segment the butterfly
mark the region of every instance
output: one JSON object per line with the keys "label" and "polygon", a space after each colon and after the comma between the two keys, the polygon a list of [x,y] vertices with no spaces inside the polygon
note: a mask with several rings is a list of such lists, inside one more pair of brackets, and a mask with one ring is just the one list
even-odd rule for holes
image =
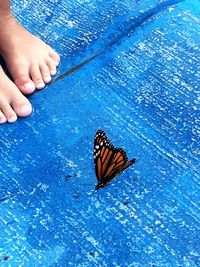
{"label": "butterfly", "polygon": [[129,161],[125,151],[121,148],[114,147],[107,137],[104,131],[100,130],[99,129],[96,133],[94,141],[94,162],[96,174],[98,182],[98,183],[95,188],[97,190],[106,186],[116,177],[120,174],[127,168],[136,162],[135,158]]}

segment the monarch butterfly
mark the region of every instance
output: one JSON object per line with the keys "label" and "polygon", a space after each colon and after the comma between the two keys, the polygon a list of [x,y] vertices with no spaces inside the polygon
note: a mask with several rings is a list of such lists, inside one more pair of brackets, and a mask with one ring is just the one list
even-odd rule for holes
{"label": "monarch butterfly", "polygon": [[94,161],[96,174],[98,182],[98,183],[95,188],[97,190],[106,186],[116,177],[120,174],[127,168],[136,162],[135,158],[129,161],[125,151],[121,148],[114,147],[109,140],[106,135],[104,131],[100,130],[99,129],[96,133],[94,141]]}

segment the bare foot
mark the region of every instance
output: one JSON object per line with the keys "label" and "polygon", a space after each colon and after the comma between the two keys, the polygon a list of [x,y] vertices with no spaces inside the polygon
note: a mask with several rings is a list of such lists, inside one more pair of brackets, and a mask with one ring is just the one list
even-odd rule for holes
{"label": "bare foot", "polygon": [[41,40],[33,35],[24,28],[10,15],[2,20],[0,22],[0,53],[4,59],[16,85],[22,93],[27,94],[32,93],[36,89],[42,89],[46,83],[50,82],[51,78],[56,72],[56,68],[58,65],[60,60],[59,56],[51,47],[46,44]]}
{"label": "bare foot", "polygon": [[19,90],[16,86],[7,76],[4,72],[1,66],[0,67],[0,123],[5,123],[6,121],[11,122],[13,122],[17,120],[17,116],[25,117],[26,116],[30,115],[32,111],[32,108],[30,103],[26,98]]}

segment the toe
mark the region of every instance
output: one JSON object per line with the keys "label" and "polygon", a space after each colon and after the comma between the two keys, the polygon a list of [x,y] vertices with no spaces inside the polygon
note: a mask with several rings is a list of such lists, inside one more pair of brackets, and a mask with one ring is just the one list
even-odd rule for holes
{"label": "toe", "polygon": [[32,79],[33,83],[34,81],[35,86],[37,89],[41,89],[45,87],[45,83],[44,83],[43,79],[39,66],[36,64],[35,64],[31,66],[30,71],[30,75]]}
{"label": "toe", "polygon": [[35,90],[35,86],[33,82],[33,80],[32,82],[29,75],[29,71],[28,64],[17,64],[16,63],[15,68],[11,68],[11,74],[15,82],[15,83],[22,93],[27,94],[31,93]]}
{"label": "toe", "polygon": [[51,49],[49,53],[49,55],[55,62],[57,67],[59,65],[60,61],[60,57],[57,52]]}
{"label": "toe", "polygon": [[54,60],[50,58],[49,58],[46,63],[48,67],[49,71],[52,76],[56,74],[57,70],[56,72],[56,65]]}
{"label": "toe", "polygon": [[9,123],[10,122],[15,122],[17,120],[17,116],[16,114],[8,102],[4,102],[3,104],[2,102],[1,108],[2,112]]}
{"label": "toe", "polygon": [[0,113],[0,124],[5,123],[7,120],[5,116],[2,112],[1,110]]}
{"label": "toe", "polygon": [[51,77],[49,69],[47,65],[45,64],[41,64],[40,66],[40,70],[44,83],[49,83],[51,81]]}
{"label": "toe", "polygon": [[14,110],[16,111],[17,115],[21,117],[25,117],[31,114],[32,112],[32,107],[30,103],[28,102],[26,103],[20,104],[14,103],[13,106]]}
{"label": "toe", "polygon": [[31,114],[32,110],[31,104],[28,100],[21,92],[17,87],[5,74],[3,70],[0,65],[0,78],[1,76],[0,83],[1,81],[0,88],[0,123],[3,123],[7,121],[9,122],[13,122],[17,120],[17,116],[27,116]]}
{"label": "toe", "polygon": [[31,114],[32,112],[32,107],[30,103],[27,98],[18,91],[16,90],[11,101],[11,105],[17,115],[21,117],[25,117]]}

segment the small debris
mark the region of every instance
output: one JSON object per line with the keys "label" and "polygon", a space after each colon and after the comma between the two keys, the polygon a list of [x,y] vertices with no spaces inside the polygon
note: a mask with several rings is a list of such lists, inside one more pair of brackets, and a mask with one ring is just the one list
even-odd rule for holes
{"label": "small debris", "polygon": [[5,197],[1,198],[0,197],[0,202],[2,202],[8,199],[6,195]]}
{"label": "small debris", "polygon": [[11,256],[5,255],[3,257],[4,262],[5,261],[7,261],[10,257]]}
{"label": "small debris", "polygon": [[68,181],[73,177],[76,177],[78,175],[75,173],[71,173],[73,174],[68,174],[65,176],[65,180]]}
{"label": "small debris", "polygon": [[91,251],[89,253],[90,256],[95,257],[95,252]]}
{"label": "small debris", "polygon": [[3,255],[5,256],[0,256],[0,262],[5,261],[6,261],[11,257],[8,255]]}
{"label": "small debris", "polygon": [[129,203],[128,199],[127,201],[126,199],[123,203],[123,205],[128,205]]}
{"label": "small debris", "polygon": [[80,195],[79,194],[75,194],[74,193],[73,198],[78,200],[80,197]]}

